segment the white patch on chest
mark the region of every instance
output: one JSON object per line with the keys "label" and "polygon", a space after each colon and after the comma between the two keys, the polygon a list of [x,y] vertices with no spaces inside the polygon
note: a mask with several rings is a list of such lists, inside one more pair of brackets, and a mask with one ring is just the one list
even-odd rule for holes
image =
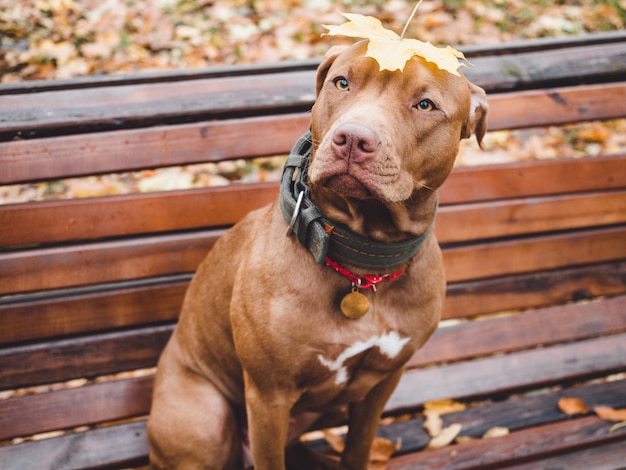
{"label": "white patch on chest", "polygon": [[410,339],[411,338],[401,338],[397,332],[393,331],[379,336],[374,336],[364,341],[358,341],[344,350],[335,360],[329,360],[319,353],[318,358],[323,365],[329,369],[337,372],[335,384],[340,385],[348,381],[348,371],[344,364],[346,360],[367,350],[376,347],[386,356],[391,359],[395,358],[399,354]]}

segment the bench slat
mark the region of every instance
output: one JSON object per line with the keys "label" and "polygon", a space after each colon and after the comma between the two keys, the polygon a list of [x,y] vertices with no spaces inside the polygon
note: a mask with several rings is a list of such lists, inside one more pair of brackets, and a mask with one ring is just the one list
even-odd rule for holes
{"label": "bench slat", "polygon": [[15,347],[0,350],[0,363],[3,364],[0,379],[0,389],[18,388],[40,384],[62,382],[77,378],[91,378],[126,371],[148,368],[156,366],[157,360],[173,330],[174,325],[166,325],[119,332],[102,334]]}
{"label": "bench slat", "polygon": [[572,265],[590,264],[626,258],[626,227],[619,226],[614,228],[585,230],[560,234],[498,242],[482,243],[469,246],[453,247],[444,250],[444,265],[448,282],[454,282],[512,274],[554,269]]}
{"label": "bench slat", "polygon": [[[73,289],[59,293],[55,291],[41,295],[30,295],[11,303],[0,304],[0,321],[4,327],[0,329],[0,344],[80,334],[145,325],[157,322],[176,321],[181,307],[183,296],[191,275],[172,278],[158,278],[147,285],[135,281],[126,287],[110,287],[106,290],[86,291]],[[626,262],[612,262],[604,264],[578,267],[449,284],[443,315],[445,319],[466,317],[504,310],[545,306],[593,297],[626,294]]]}
{"label": "bench slat", "polygon": [[626,82],[605,84],[525,91],[512,94],[495,94],[489,96],[489,130],[493,131],[498,130],[548,126],[573,123],[591,120],[598,120],[618,118],[624,117],[625,111],[624,104],[626,100]]}
{"label": "bench slat", "polygon": [[47,296],[30,296],[15,303],[0,304],[0,323],[6,327],[0,328],[0,344],[90,333],[101,331],[176,320],[181,308],[184,294],[191,278],[191,274],[172,278],[158,278],[155,282],[122,287],[109,287],[109,289],[90,292],[63,291],[62,296],[55,290]]}
{"label": "bench slat", "polygon": [[[28,137],[48,132],[61,133],[81,128],[85,130],[127,127],[164,123],[172,124],[193,118],[197,120],[228,116],[285,113],[296,109],[305,110],[310,108],[315,97],[315,70],[297,71],[285,73],[256,74],[253,80],[249,77],[220,77],[172,82],[110,86],[0,96],[0,123],[0,138],[9,139],[14,135]],[[626,66],[626,47],[623,42],[611,44],[487,57],[477,57],[474,62],[476,67],[469,69],[466,74],[470,80],[491,92],[527,87],[546,87],[553,83],[579,84],[601,79],[605,81],[622,77]],[[608,60],[612,67],[607,69]]]}
{"label": "bench slat", "polygon": [[[0,206],[0,223],[9,228],[0,233],[0,245],[11,246],[96,239],[179,230],[199,229],[209,226],[226,226],[234,224],[249,212],[275,200],[278,192],[276,184],[255,184],[245,188],[237,185],[220,188],[120,196],[111,198],[94,198],[46,202],[36,204]],[[440,207],[435,228],[438,240],[441,244],[561,230],[591,226],[613,225],[626,222],[626,190],[585,194],[548,196],[510,200],[501,200]],[[32,225],[41,226],[40,230],[31,230]],[[474,178],[479,185],[482,179]]]}
{"label": "bench slat", "polygon": [[132,468],[136,466],[147,464],[148,447],[146,433],[146,424],[144,420],[135,422],[90,430],[86,432],[74,433],[55,438],[38,441],[32,441],[16,445],[0,447],[0,468],[7,470],[65,470],[91,468]]}
{"label": "bench slat", "polygon": [[20,137],[45,136],[47,132],[53,134],[100,129],[113,129],[185,122],[229,117],[263,115],[309,110],[315,98],[315,71],[297,71],[285,74],[258,75],[252,79],[248,77],[228,77],[181,82],[80,89],[57,92],[50,91],[33,94],[0,96],[1,119],[0,139],[15,135]]}
{"label": "bench slat", "polygon": [[[74,433],[43,441],[32,441],[16,446],[0,447],[0,464],[2,468],[20,470],[56,468],[55,463],[61,461],[66,462],[68,468],[81,468],[88,458],[101,465],[145,464],[148,451],[145,434],[145,421],[141,421],[93,430],[87,433]],[[619,408],[626,406],[625,396],[622,392],[623,382],[583,386],[554,393],[493,403],[449,414],[443,416],[444,424],[459,423],[463,424],[462,435],[480,436],[492,426],[505,426],[514,431],[521,428],[518,416],[524,415],[524,426],[536,426],[556,420],[563,421],[568,418],[558,411],[556,404],[561,396],[578,397],[592,406],[601,405]],[[395,442],[398,437],[403,438],[400,453],[414,452],[423,448],[430,441],[422,427],[423,419],[418,419],[407,422],[399,422],[379,428],[378,435]],[[609,452],[621,449],[622,444],[618,442],[618,448],[611,445],[604,447]],[[592,465],[579,468],[583,470],[601,468]],[[612,470],[616,465],[605,467]],[[565,466],[573,469],[578,467]],[[116,448],[116,452],[109,451]]]}
{"label": "bench slat", "polygon": [[[490,429],[497,426],[507,428],[512,432],[556,422],[566,421],[570,417],[560,411],[558,407],[559,398],[570,397],[580,398],[591,408],[598,406],[607,406],[618,408],[626,407],[626,396],[623,392],[625,381],[616,381],[580,386],[534,395],[513,396],[505,400],[476,404],[463,410],[441,415],[443,427],[456,423],[463,425],[459,436],[480,438]],[[399,421],[379,427],[378,435],[394,442],[400,437],[403,445],[396,455],[400,455],[423,450],[431,439],[423,428],[424,418],[416,418],[405,421]]]}
{"label": "bench slat", "polygon": [[[616,167],[626,165],[626,155],[596,159],[574,160],[575,166],[568,160],[559,160],[557,164],[507,165],[508,172],[502,177],[502,168],[487,168],[479,172],[471,168],[457,168],[452,175],[453,182],[459,182],[461,186],[447,185],[441,190],[440,201],[442,205],[436,227],[439,243],[503,236],[545,230],[549,231],[593,225],[607,225],[626,221],[626,191],[554,197],[542,194],[549,185],[553,194],[591,190],[626,188],[626,175]],[[0,231],[0,246],[36,244],[44,242],[53,243],[197,228],[232,225],[248,212],[271,202],[278,196],[278,184],[265,183],[191,190],[43,202],[39,203],[0,205],[0,224],[10,229]],[[490,190],[489,197],[499,201],[479,204],[481,193],[468,192],[460,202],[460,192],[467,187],[482,188],[482,198]],[[501,199],[507,197],[512,187],[519,189],[516,201]],[[540,189],[528,183],[543,178]],[[451,201],[465,203],[462,207],[446,206]],[[535,190],[540,193],[536,199],[526,200],[522,196],[534,196]],[[29,228],[35,223],[41,229],[34,231]]]}
{"label": "bench slat", "polygon": [[[622,428],[609,435],[607,432],[611,424],[594,416],[590,416],[519,431],[497,439],[485,439],[436,450],[401,456],[391,460],[387,466],[388,470],[413,470],[417,468],[460,470],[491,468],[507,468],[514,464],[530,460],[537,461],[556,453],[563,454],[575,452],[598,445],[619,442],[623,446],[626,439],[626,430]],[[539,468],[536,463],[531,468]]]}
{"label": "bench slat", "polygon": [[615,192],[522,199],[482,203],[467,204],[459,206],[442,206],[438,214],[435,230],[438,241],[442,244],[503,237],[579,228],[617,224],[626,222],[626,191]]}
{"label": "bench slat", "polygon": [[[597,302],[567,305],[497,319],[465,323],[453,327],[440,328],[428,342],[408,363],[409,368],[451,361],[456,361],[503,352],[531,348],[538,345],[548,345],[626,331],[626,296]],[[173,329],[173,324],[139,329],[45,342],[32,345],[10,347],[0,350],[0,363],[4,364],[0,381],[0,388],[21,387],[50,382],[59,382],[82,377],[93,377],[121,371],[155,366],[159,355]]]}
{"label": "bench slat", "polygon": [[621,334],[582,341],[574,343],[518,352],[503,356],[498,356],[419,370],[414,370],[405,372],[397,388],[387,404],[386,411],[393,412],[416,407],[430,401],[448,398],[464,398],[507,393],[517,389],[524,389],[562,382],[576,378],[603,376],[626,368],[626,334]]}
{"label": "bench slat", "polygon": [[602,157],[575,159],[560,159],[455,168],[440,190],[440,204],[446,204],[476,202],[498,199],[518,198],[525,196],[541,196],[610,189],[626,188],[626,173],[622,170],[626,165],[626,154]]}
{"label": "bench slat", "polygon": [[[232,158],[261,156],[288,153],[296,139],[308,128],[309,114],[288,115],[213,123],[209,122],[134,130],[124,130],[92,134],[8,142],[0,144],[0,164],[4,170],[0,176],[0,184],[4,184],[101,173],[142,169],[147,167],[179,165]],[[490,95],[489,130],[496,130],[553,125],[595,119],[607,119],[625,117],[623,104],[626,100],[626,82],[612,84],[580,86]],[[236,136],[251,134],[262,136],[255,139],[244,139],[247,144],[238,146]],[[80,155],[81,165],[76,165],[76,157]]]}
{"label": "bench slat", "polygon": [[[137,170],[157,167],[219,161],[238,158],[247,158],[288,153],[296,140],[310,127],[310,113],[283,115],[177,125],[76,135],[0,143],[0,164],[4,167],[0,177],[0,184],[28,182],[59,178]],[[80,165],[76,164],[76,155],[80,155]]]}
{"label": "bench slat", "polygon": [[[488,393],[501,393],[560,382],[575,377],[599,377],[626,368],[626,333],[597,339],[527,351],[434,368],[406,372],[386,407],[386,412],[394,412],[409,408],[414,408],[428,401],[446,398],[465,398],[478,396]],[[35,395],[27,396],[0,401],[0,439],[4,439],[81,425],[112,421],[145,414],[149,411],[153,378],[148,376]],[[540,370],[535,367],[539,363],[543,364]]]}
{"label": "bench slat", "polygon": [[131,379],[121,380],[82,387],[0,400],[0,440],[21,436],[26,436],[43,432],[124,419],[147,414],[152,396],[153,375]]}
{"label": "bench slat", "polygon": [[475,357],[526,349],[539,345],[546,346],[626,331],[626,295],[615,298],[592,302],[564,305],[487,320],[469,322],[447,327],[439,328],[424,346],[414,356],[407,365],[408,369],[439,363],[463,361]]}
{"label": "bench slat", "polygon": [[626,261],[616,261],[608,263],[513,275],[454,283],[449,283],[442,317],[446,319],[469,317],[486,313],[499,312],[504,310],[534,308],[602,296],[620,295],[626,292]]}
{"label": "bench slat", "polygon": [[549,469],[586,470],[614,470],[622,467],[624,462],[624,448],[625,444],[624,439],[609,443],[602,442],[600,446],[587,448],[562,455],[543,458],[539,461],[524,463],[506,467],[510,470],[537,470],[538,468]]}
{"label": "bench slat", "polygon": [[[278,187],[274,184],[249,184],[244,188],[240,185],[184,191],[128,195],[100,198],[75,199],[70,201],[54,201],[31,204],[27,206],[16,204],[0,208],[0,223],[9,228],[0,234],[0,246],[36,244],[44,242],[54,243],[79,240],[102,239],[107,237],[146,234],[169,231],[233,225],[251,211],[274,201],[278,195]],[[41,230],[34,231],[30,228],[34,224],[41,226]]]}
{"label": "bench slat", "polygon": [[[57,248],[46,248],[0,254],[0,294],[24,292],[84,285],[92,283],[146,278],[154,276],[185,273],[194,271],[223,231],[213,230],[183,234],[158,236]],[[449,282],[453,282],[564,267],[570,265],[590,264],[626,258],[626,246],[623,242],[626,236],[626,226],[617,226],[612,228],[594,229],[535,237],[527,239],[478,244],[444,249],[444,264]]]}

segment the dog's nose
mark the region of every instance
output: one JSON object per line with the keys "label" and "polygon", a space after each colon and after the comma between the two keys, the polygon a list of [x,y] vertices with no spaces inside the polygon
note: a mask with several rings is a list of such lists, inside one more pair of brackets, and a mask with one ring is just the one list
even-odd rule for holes
{"label": "dog's nose", "polygon": [[332,140],[332,148],[336,155],[346,160],[357,162],[365,160],[372,157],[380,144],[380,140],[376,132],[369,127],[353,122],[342,123],[335,131]]}

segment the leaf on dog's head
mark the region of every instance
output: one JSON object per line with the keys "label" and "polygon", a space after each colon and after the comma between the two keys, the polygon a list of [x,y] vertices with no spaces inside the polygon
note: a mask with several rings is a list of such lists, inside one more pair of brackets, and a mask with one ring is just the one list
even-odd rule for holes
{"label": "leaf on dog's head", "polygon": [[364,38],[369,40],[366,56],[374,59],[378,62],[380,71],[385,70],[393,71],[398,70],[403,71],[406,64],[413,56],[418,56],[455,75],[459,76],[458,67],[467,66],[458,59],[465,59],[463,54],[449,46],[442,48],[434,46],[429,42],[425,42],[414,39],[405,39],[400,37],[396,33],[385,28],[379,20],[370,16],[356,14],[340,13],[350,21],[340,25],[322,25],[328,29],[327,35],[340,35],[349,37]]}

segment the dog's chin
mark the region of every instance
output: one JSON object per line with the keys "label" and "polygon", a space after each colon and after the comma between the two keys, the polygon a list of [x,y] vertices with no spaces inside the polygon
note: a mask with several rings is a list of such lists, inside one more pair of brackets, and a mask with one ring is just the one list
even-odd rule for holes
{"label": "dog's chin", "polygon": [[370,199],[375,197],[366,186],[354,177],[348,174],[342,174],[340,175],[335,175],[328,178],[323,184],[325,187],[342,196],[358,199]]}

